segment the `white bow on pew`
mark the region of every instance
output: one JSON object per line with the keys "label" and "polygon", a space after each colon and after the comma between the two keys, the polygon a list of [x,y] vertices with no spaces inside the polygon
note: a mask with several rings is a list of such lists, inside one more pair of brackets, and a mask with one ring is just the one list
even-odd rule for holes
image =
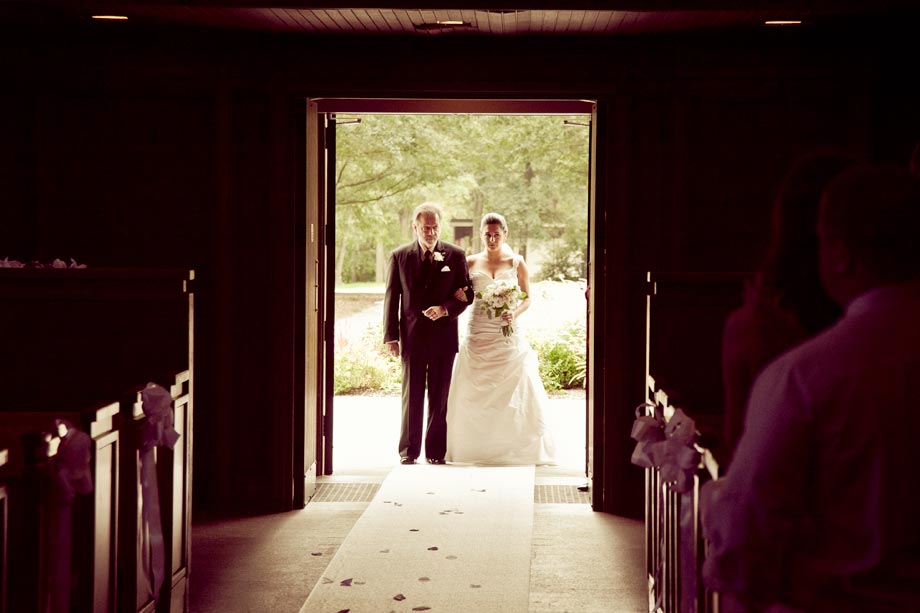
{"label": "white bow on pew", "polygon": [[[638,415],[633,425],[631,437],[638,442],[631,458],[632,463],[646,468],[655,467],[659,468],[662,480],[670,485],[673,490],[682,493],[690,491],[693,486],[693,477],[700,464],[701,454],[696,445],[698,438],[694,420],[690,418],[679,408],[675,409],[670,418],[666,420],[662,411],[655,406],[653,415]],[[640,405],[639,410],[644,409],[655,405]]]}
{"label": "white bow on pew", "polygon": [[45,605],[51,613],[70,611],[72,539],[72,504],[77,495],[86,495],[93,491],[94,486],[90,467],[92,448],[92,441],[89,435],[75,427],[68,420],[58,419],[54,421],[55,433],[45,433],[43,445],[48,445],[44,455],[51,458],[47,465],[50,482],[47,545],[47,565],[46,584],[44,592],[49,600]]}
{"label": "white bow on pew", "polygon": [[142,519],[145,529],[140,531],[140,550],[150,554],[143,556],[144,573],[150,583],[151,595],[157,601],[165,574],[165,545],[163,536],[155,453],[155,447],[173,448],[180,436],[174,429],[174,417],[171,397],[168,391],[160,385],[151,382],[141,391],[143,411],[146,417],[140,431],[140,447],[142,502]]}

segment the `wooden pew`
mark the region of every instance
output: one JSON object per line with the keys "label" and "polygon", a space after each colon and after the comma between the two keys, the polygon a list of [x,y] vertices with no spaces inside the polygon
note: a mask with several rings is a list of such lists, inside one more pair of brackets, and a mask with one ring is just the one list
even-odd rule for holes
{"label": "wooden pew", "polygon": [[[0,269],[0,373],[0,429],[17,412],[53,414],[63,407],[101,406],[150,381],[161,380],[167,389],[176,387],[177,430],[183,431],[181,448],[164,453],[157,465],[167,492],[161,491],[167,535],[167,586],[156,610],[187,611],[188,537],[191,492],[191,416],[193,313],[193,271],[168,269]],[[118,578],[123,591],[115,592],[107,609],[133,610],[126,604],[143,597],[134,593],[137,583],[135,578]],[[124,548],[124,539],[136,537],[135,512],[130,515],[131,526],[118,532],[117,509],[126,507],[125,501],[111,498],[116,511],[111,517],[117,551]],[[126,454],[99,446],[100,471],[104,464]],[[100,568],[92,592],[99,592],[115,574]],[[115,488],[129,482],[115,474],[99,476]],[[103,501],[95,501],[92,514],[102,514]],[[110,561],[116,570],[123,568],[114,552]],[[15,439],[9,450],[19,450],[19,441]],[[94,521],[103,522],[105,518],[100,515]],[[178,383],[173,378],[181,372]]]}
{"label": "wooden pew", "polygon": [[8,567],[7,562],[8,557],[7,550],[8,536],[7,538],[8,520],[8,495],[6,483],[8,467],[7,469],[9,454],[7,449],[0,446],[0,613],[6,613],[7,575],[7,571]]}
{"label": "wooden pew", "polygon": [[701,272],[647,272],[647,308],[646,377],[653,375],[658,382],[672,391],[672,402],[676,402],[695,419],[704,446],[720,458],[723,433],[723,401],[724,391],[721,368],[721,353],[722,331],[727,316],[742,303],[745,281],[750,275],[741,273]]}
{"label": "wooden pew", "polygon": [[[176,376],[170,392],[173,399],[175,428],[180,437],[173,449],[164,449],[164,469],[169,474],[161,481],[168,494],[163,508],[170,508],[172,517],[165,535],[169,546],[167,558],[170,571],[169,610],[174,613],[188,611],[191,538],[193,433],[193,406],[192,379],[190,371],[184,371]],[[171,464],[172,470],[166,469],[166,464]]]}
{"label": "wooden pew", "polygon": [[[8,445],[11,451],[9,489],[8,606],[10,611],[44,611],[48,603],[59,603],[50,610],[102,613],[116,611],[116,583],[118,508],[118,434],[113,421],[119,407],[117,403],[82,412],[4,412],[0,421],[0,447]],[[54,492],[48,471],[56,455],[61,433],[54,430],[56,419],[65,419],[89,436],[92,491],[84,496],[77,496],[65,509],[61,523],[62,531],[54,537],[47,536],[56,516],[49,505]],[[66,589],[46,583],[59,556],[70,571],[71,585]]]}
{"label": "wooden pew", "polygon": [[174,413],[174,428],[180,437],[173,448],[158,446],[154,452],[160,521],[163,538],[164,555],[162,572],[165,578],[159,592],[159,598],[155,600],[153,582],[149,569],[151,556],[150,544],[139,537],[145,529],[143,515],[144,495],[141,473],[141,434],[146,418],[143,409],[142,390],[137,390],[122,403],[120,419],[125,439],[122,449],[121,513],[122,521],[119,542],[119,610],[143,612],[160,611],[187,611],[191,513],[191,477],[192,415],[189,370],[176,375],[168,385]]}
{"label": "wooden pew", "polygon": [[118,400],[127,392],[161,376],[191,369],[192,309],[191,283],[194,277],[191,271],[148,269],[0,269],[0,373],[0,410],[55,411],[62,407],[88,407]]}
{"label": "wooden pew", "polygon": [[144,558],[149,555],[140,536],[144,531],[141,473],[141,432],[145,419],[142,407],[141,390],[137,390],[122,402],[119,417],[119,427],[122,434],[119,509],[120,516],[118,558],[118,610],[123,612],[134,611],[148,613],[155,610],[154,594],[147,575],[144,571]]}
{"label": "wooden pew", "polygon": [[[700,525],[699,493],[702,483],[718,477],[718,465],[709,450],[698,446],[699,433],[695,432],[687,445],[688,449],[685,458],[693,458],[682,471],[655,463],[659,461],[661,449],[650,451],[651,457],[640,453],[642,446],[641,437],[632,461],[646,467],[645,509],[646,545],[646,568],[649,585],[649,610],[664,613],[710,613],[719,611],[717,595],[705,589],[700,574],[705,552]],[[685,419],[685,413],[670,403],[667,392],[656,387],[654,378],[648,376],[648,400],[637,409],[637,424],[640,417],[647,418],[645,424],[657,423],[662,431],[646,440],[666,441],[668,425],[675,426],[674,419]],[[683,478],[674,481],[674,472],[683,473]],[[634,427],[634,438],[638,429]]]}

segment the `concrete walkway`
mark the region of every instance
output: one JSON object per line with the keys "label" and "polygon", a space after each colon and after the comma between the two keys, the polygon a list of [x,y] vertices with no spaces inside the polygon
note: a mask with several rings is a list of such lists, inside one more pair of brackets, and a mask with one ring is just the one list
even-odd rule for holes
{"label": "concrete walkway", "polygon": [[[333,441],[333,472],[338,475],[353,473],[366,474],[370,472],[387,471],[398,463],[398,443],[401,414],[401,399],[397,396],[336,396],[334,400]],[[558,471],[583,474],[585,463],[585,398],[576,396],[550,398],[545,417],[556,444],[558,452]]]}

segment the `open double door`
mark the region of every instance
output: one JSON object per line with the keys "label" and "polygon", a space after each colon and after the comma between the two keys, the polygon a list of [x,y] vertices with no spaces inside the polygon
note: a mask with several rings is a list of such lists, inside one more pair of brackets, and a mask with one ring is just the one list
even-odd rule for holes
{"label": "open double door", "polygon": [[[305,263],[304,389],[305,407],[302,430],[298,427],[294,433],[294,508],[302,508],[315,491],[317,475],[330,475],[333,469],[333,435],[334,295],[336,127],[336,114],[451,114],[516,115],[587,115],[591,117],[588,232],[589,254],[589,286],[595,286],[596,227],[599,219],[594,194],[595,177],[596,105],[593,101],[575,100],[388,99],[348,99],[318,98],[306,100],[306,164]],[[586,403],[586,437],[585,470],[590,485],[594,472],[594,408],[591,395]],[[588,298],[588,373],[597,372],[593,367],[592,332],[595,328],[593,297]],[[303,479],[298,477],[302,459]]]}

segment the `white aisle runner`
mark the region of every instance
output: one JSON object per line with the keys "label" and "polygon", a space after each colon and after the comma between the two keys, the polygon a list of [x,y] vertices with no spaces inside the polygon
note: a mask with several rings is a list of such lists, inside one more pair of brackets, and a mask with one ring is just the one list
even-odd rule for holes
{"label": "white aisle runner", "polygon": [[446,613],[526,613],[528,608],[533,514],[534,467],[482,467],[420,464],[394,467],[371,503],[352,529],[301,609],[301,613],[376,613],[426,611]]}

